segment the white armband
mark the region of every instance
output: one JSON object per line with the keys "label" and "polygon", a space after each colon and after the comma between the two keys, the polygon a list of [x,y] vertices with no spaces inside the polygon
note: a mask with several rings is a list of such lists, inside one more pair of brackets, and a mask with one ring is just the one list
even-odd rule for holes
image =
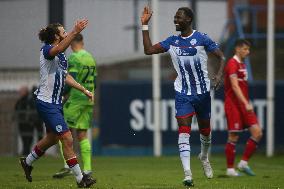
{"label": "white armband", "polygon": [[150,29],[149,28],[148,25],[142,25],[142,31],[146,31]]}

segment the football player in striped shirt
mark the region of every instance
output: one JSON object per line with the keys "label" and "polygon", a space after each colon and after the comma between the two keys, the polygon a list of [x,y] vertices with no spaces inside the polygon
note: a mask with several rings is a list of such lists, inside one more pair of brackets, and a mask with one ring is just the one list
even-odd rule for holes
{"label": "football player in striped shirt", "polygon": [[[66,86],[65,91],[65,95],[68,99],[64,105],[64,116],[69,127],[74,137],[76,137],[79,143],[81,155],[83,166],[83,172],[86,174],[92,175],[91,152],[91,145],[89,140],[87,136],[87,132],[90,128],[93,120],[93,116],[94,102],[89,100],[86,96],[79,91],[73,88]],[[73,40],[71,44],[71,48],[73,52],[70,55],[68,59],[69,66],[68,71],[78,83],[79,83],[91,92],[95,94],[97,72],[96,67],[96,62],[94,57],[88,51],[84,49],[84,42],[82,34],[77,34]],[[60,171],[53,175],[54,178],[62,178],[73,173],[66,163],[64,163],[64,168],[60,170]],[[60,149],[62,149],[61,141],[60,143]],[[63,157],[62,150],[61,151],[62,157]]]}
{"label": "football player in striped shirt", "polygon": [[196,115],[200,132],[201,152],[198,156],[203,167],[204,173],[207,178],[213,178],[213,171],[208,158],[208,153],[211,142],[211,128],[210,124],[211,108],[210,85],[210,80],[208,76],[207,63],[207,52],[210,52],[220,60],[220,67],[214,81],[215,81],[214,86],[216,89],[220,83],[225,65],[223,53],[219,49],[218,45],[208,37],[208,35],[192,29],[192,22],[194,18],[193,11],[187,7],[182,7],[177,10],[173,20],[177,31],[181,32],[180,35],[172,35],[165,40],[154,45],[151,42],[148,29],[148,24],[152,14],[150,7],[145,7],[141,17],[143,42],[145,54],[149,55],[167,52],[171,55],[173,65],[177,73],[177,77],[174,83],[174,87],[176,92],[175,97],[176,118],[179,126],[178,133],[179,131],[178,141],[180,156],[185,176],[183,183],[186,186],[193,186],[193,179],[190,164],[190,136],[192,120],[192,116]]}
{"label": "football player in striped shirt", "polygon": [[32,165],[35,161],[41,157],[48,148],[61,141],[63,145],[63,151],[66,162],[71,169],[75,177],[79,187],[88,187],[94,184],[96,181],[88,175],[82,174],[80,167],[73,149],[73,139],[70,131],[63,117],[62,96],[65,83],[72,87],[73,87],[85,94],[89,98],[93,99],[93,94],[78,83],[73,78],[67,71],[68,65],[64,52],[68,47],[75,36],[83,30],[88,25],[88,20],[83,19],[76,22],[72,31],[67,34],[61,24],[51,24],[39,31],[39,38],[44,44],[40,51],[40,79],[39,86],[36,92],[36,106],[39,114],[45,124],[46,130],[46,136],[38,142],[30,154],[26,157],[20,158],[20,162],[25,173],[26,179],[30,182],[32,182],[32,178],[31,173],[33,168]]}

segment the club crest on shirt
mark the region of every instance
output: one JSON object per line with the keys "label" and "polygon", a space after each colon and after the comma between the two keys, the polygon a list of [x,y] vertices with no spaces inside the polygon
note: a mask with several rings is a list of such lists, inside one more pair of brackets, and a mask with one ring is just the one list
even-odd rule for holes
{"label": "club crest on shirt", "polygon": [[198,41],[194,38],[195,39],[191,39],[190,44],[194,46],[197,42]]}
{"label": "club crest on shirt", "polygon": [[175,44],[178,44],[179,42],[178,38],[175,42]]}
{"label": "club crest on shirt", "polygon": [[63,131],[62,130],[62,126],[61,125],[57,125],[56,127],[56,131],[59,132]]}

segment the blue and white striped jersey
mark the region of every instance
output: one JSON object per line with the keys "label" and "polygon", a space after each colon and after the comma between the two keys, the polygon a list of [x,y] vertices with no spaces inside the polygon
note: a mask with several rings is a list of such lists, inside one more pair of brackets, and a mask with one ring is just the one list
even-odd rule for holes
{"label": "blue and white striped jersey", "polygon": [[203,94],[210,91],[210,81],[208,77],[207,62],[208,57],[206,52],[211,52],[219,48],[217,44],[213,41],[205,34],[194,30],[190,36],[186,37],[182,37],[181,35],[168,37],[167,39],[159,43],[164,49],[170,53],[173,64],[176,71],[178,75],[174,84],[176,92],[177,91],[184,94],[189,95]]}
{"label": "blue and white striped jersey", "polygon": [[54,57],[51,57],[49,54],[50,49],[54,46],[47,44],[46,44],[41,48],[40,55],[40,79],[39,86],[36,92],[34,93],[37,95],[37,99],[38,99],[45,102],[55,104],[61,104],[62,102],[62,94],[64,89],[65,81],[67,73],[68,63],[66,57],[64,53],[60,53]]}

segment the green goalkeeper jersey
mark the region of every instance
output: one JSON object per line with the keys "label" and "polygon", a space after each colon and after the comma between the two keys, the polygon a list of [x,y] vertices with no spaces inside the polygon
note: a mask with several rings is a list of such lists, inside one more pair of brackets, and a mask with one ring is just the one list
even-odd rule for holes
{"label": "green goalkeeper jersey", "polygon": [[[68,70],[70,74],[74,76],[74,79],[88,90],[94,94],[94,93],[96,86],[96,79],[97,73],[96,66],[96,62],[94,58],[90,53],[85,50],[79,50],[81,51],[74,52],[69,56],[68,60],[69,66]],[[92,105],[95,103],[90,101],[88,97],[80,91],[76,89],[72,88],[70,91],[68,101],[71,103],[79,103],[83,105]]]}

